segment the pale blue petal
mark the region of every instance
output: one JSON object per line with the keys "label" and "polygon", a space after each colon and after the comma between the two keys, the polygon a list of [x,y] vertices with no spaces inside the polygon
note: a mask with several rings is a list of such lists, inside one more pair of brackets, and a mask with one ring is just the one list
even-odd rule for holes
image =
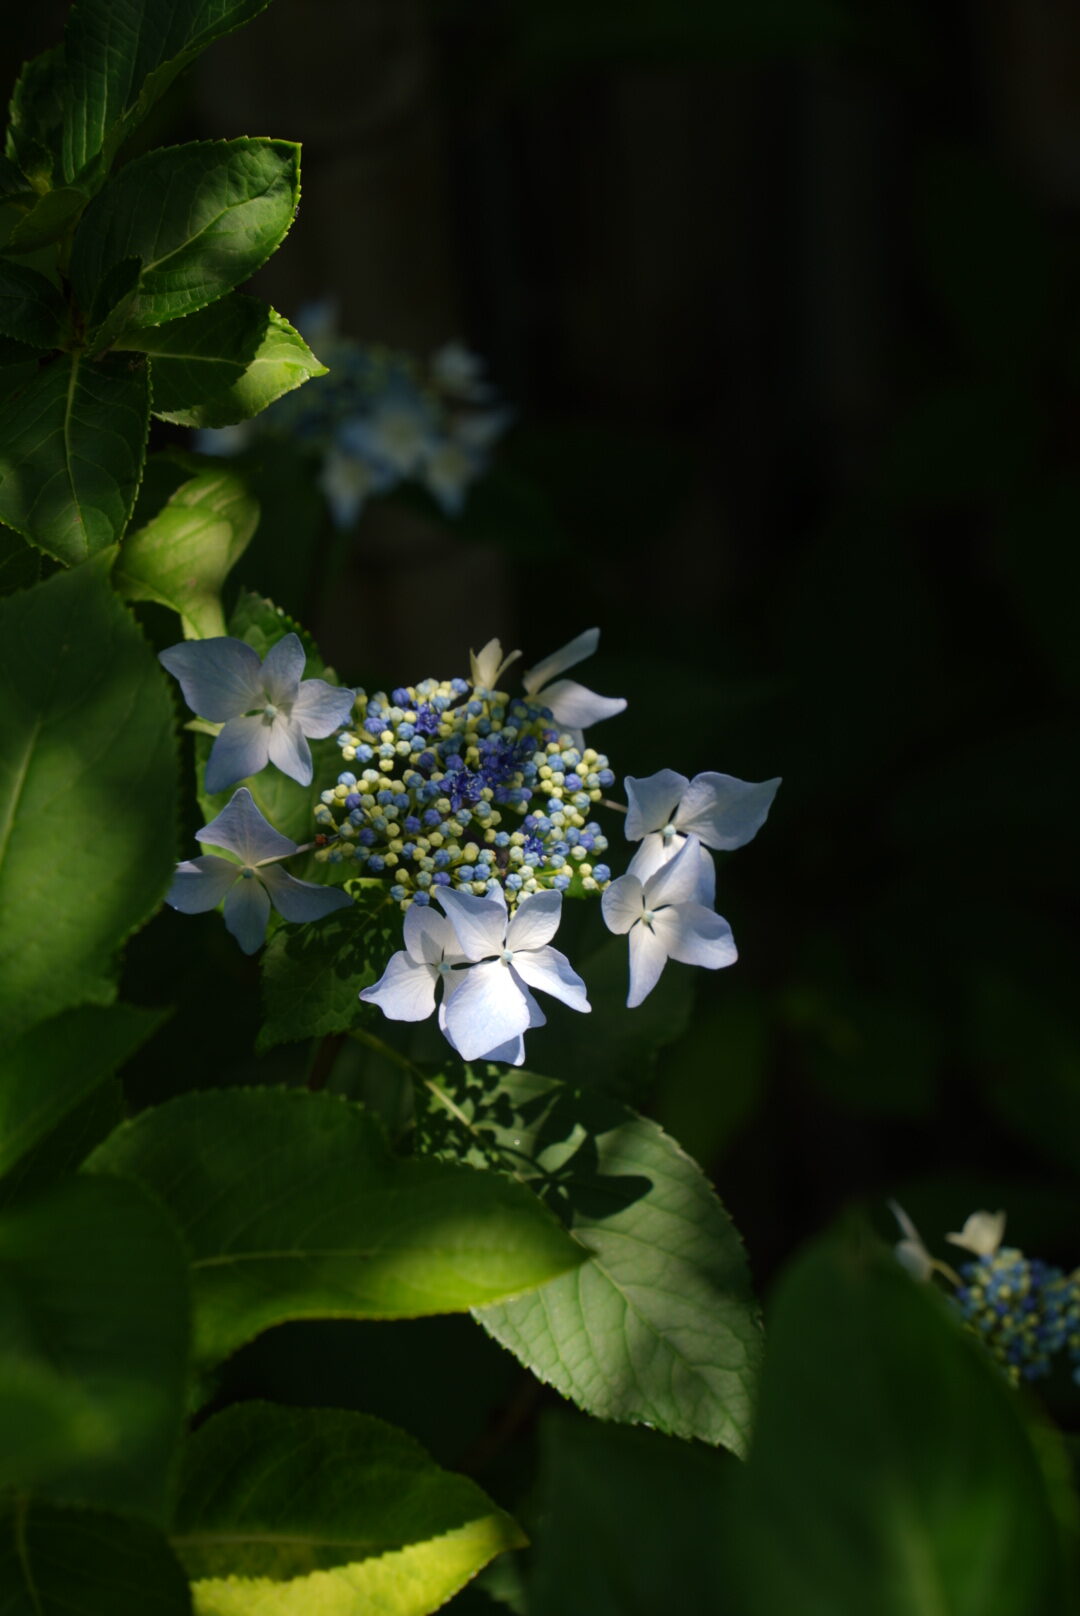
{"label": "pale blue petal", "polygon": [[696,902],[666,908],[655,915],[653,925],[669,957],[683,963],[716,969],[733,964],[738,956],[728,921]]}
{"label": "pale blue petal", "polygon": [[514,951],[539,949],[549,943],[558,930],[561,918],[562,893],[558,891],[541,891],[521,899],[512,913],[506,933],[507,947]]}
{"label": "pale blue petal", "polygon": [[436,895],[448,916],[457,936],[462,955],[469,961],[479,961],[500,954],[504,950],[507,925],[507,912],[500,888],[497,896],[483,897],[449,888],[440,888]]}
{"label": "pale blue petal", "polygon": [[581,633],[565,645],[522,674],[522,683],[527,694],[532,695],[540,691],[560,674],[596,652],[599,641],[599,628],[592,628]]}
{"label": "pale blue petal", "polygon": [[515,954],[511,967],[512,973],[521,978],[529,987],[548,994],[577,1011],[590,1012],[585,983],[573,969],[568,959],[559,951],[551,947],[544,947],[539,949]]}
{"label": "pale blue petal", "polygon": [[644,909],[644,904],[642,883],[635,874],[628,873],[613,881],[602,894],[601,905],[603,918],[609,930],[617,934],[624,934],[640,919]]}
{"label": "pale blue petal", "polygon": [[[676,834],[667,840],[658,833],[651,833],[643,839],[629,865],[627,873],[636,875],[642,883],[647,883],[651,876],[673,860],[686,844],[687,837]],[[699,844],[698,869],[698,886],[695,901],[710,906],[715,902],[716,872],[714,860],[708,850]]]}
{"label": "pale blue petal", "polygon": [[254,865],[265,859],[275,858],[296,852],[297,844],[274,829],[257,808],[249,790],[242,786],[217,817],[196,833],[196,840],[234,852],[244,865]]}
{"label": "pale blue petal", "polygon": [[270,912],[270,898],[258,878],[240,878],[231,889],[225,899],[224,916],[226,927],[235,938],[246,955],[254,954],[263,943]]}
{"label": "pale blue petal", "polygon": [[265,865],[259,869],[259,877],[269,892],[275,909],[289,922],[302,923],[317,920],[334,911],[351,905],[353,901],[342,888],[319,885],[298,879],[277,865]]}
{"label": "pale blue petal", "polygon": [[649,926],[642,921],[629,932],[630,988],[626,1005],[632,1009],[642,1003],[655,986],[662,973],[668,957],[664,943]]}
{"label": "pale blue petal", "polygon": [[644,905],[647,910],[657,910],[664,906],[700,902],[703,885],[703,868],[701,860],[701,844],[695,836],[689,836],[677,854],[644,882]]}
{"label": "pale blue petal", "polygon": [[405,912],[403,931],[406,952],[417,964],[438,965],[444,958],[452,962],[461,961],[456,934],[448,918],[429,907],[412,904]]}
{"label": "pale blue petal", "polygon": [[609,717],[624,711],[627,705],[626,698],[610,698],[599,695],[573,680],[559,680],[537,693],[534,699],[550,710],[555,721],[561,728],[582,731]]}
{"label": "pale blue petal", "polygon": [[332,685],[320,678],[301,682],[298,695],[293,704],[291,716],[300,726],[305,736],[318,739],[326,738],[335,730],[347,723],[353,711],[354,691],[350,688]]}
{"label": "pale blue petal", "polygon": [[267,699],[275,705],[294,702],[297,696],[306,661],[306,654],[299,638],[295,633],[290,632],[272,646],[265,657],[262,670],[263,686]]}
{"label": "pale blue petal", "polygon": [[241,640],[229,636],[177,644],[159,653],[159,660],[179,681],[185,700],[190,708],[205,719],[218,722],[233,718],[262,703],[262,664],[254,649]]}
{"label": "pale blue petal", "polygon": [[467,1061],[483,1058],[488,1052],[523,1033],[530,1022],[529,1007],[522,989],[514,980],[510,970],[498,959],[473,966],[461,972],[462,979],[445,1008],[446,1025],[454,1045],[463,1059]]}
{"label": "pale blue petal", "polygon": [[717,850],[733,850],[749,842],[765,822],[781,781],[779,777],[760,783],[746,782],[724,774],[710,772],[697,775],[683,794],[675,819],[679,830],[697,835],[704,844]]}
{"label": "pale blue petal", "polygon": [[234,863],[212,855],[204,855],[177,865],[172,883],[165,897],[165,902],[178,911],[188,914],[205,912],[215,908],[240,875],[240,868]]}
{"label": "pale blue petal", "polygon": [[212,795],[227,789],[239,781],[256,775],[267,765],[270,755],[270,727],[262,717],[243,716],[231,719],[214,741],[205,771],[205,790]]}
{"label": "pale blue petal", "polygon": [[644,778],[624,777],[624,784],[628,799],[628,809],[625,828],[627,839],[637,841],[648,833],[661,830],[670,822],[673,811],[689,784],[687,778],[673,771],[666,769]]}
{"label": "pale blue petal", "polygon": [[300,725],[295,719],[278,714],[267,727],[269,760],[283,773],[304,786],[310,785],[313,776],[313,766],[311,752]]}
{"label": "pale blue petal", "polygon": [[418,963],[404,951],[399,951],[392,956],[383,975],[377,983],[361,990],[358,997],[363,1001],[376,1004],[389,1019],[414,1022],[426,1019],[435,1010],[435,989],[439,974],[430,965]]}

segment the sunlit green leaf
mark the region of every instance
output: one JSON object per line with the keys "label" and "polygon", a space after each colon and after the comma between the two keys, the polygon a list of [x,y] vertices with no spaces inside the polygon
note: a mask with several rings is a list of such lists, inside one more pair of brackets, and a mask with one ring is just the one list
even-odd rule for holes
{"label": "sunlit green leaf", "polygon": [[[278,398],[312,378],[326,374],[326,367],[319,362],[297,331],[273,309],[266,309],[267,321],[255,354],[242,372],[223,393],[170,413],[163,407],[160,412],[164,418],[193,427],[219,428],[254,417]],[[158,363],[154,362],[154,375],[158,375]]]}
{"label": "sunlit green leaf", "polygon": [[388,1616],[423,1616],[437,1609],[494,1555],[525,1543],[519,1527],[470,1480],[440,1469],[410,1436],[378,1419],[329,1409],[287,1409],[251,1401],[210,1419],[192,1438],[185,1454],[172,1541],[193,1581],[197,1616],[240,1616],[255,1607],[275,1616],[346,1616],[375,1610]]}
{"label": "sunlit green leaf", "polygon": [[204,638],[227,633],[220,595],[227,575],[248,546],[258,524],[259,508],[241,476],[217,466],[184,482],[149,524],[127,535],[114,573],[115,588],[127,599],[156,601],[180,614],[187,638]]}
{"label": "sunlit green leaf", "polygon": [[290,1319],[326,1317],[393,1318],[457,1311],[535,1286],[579,1264],[581,1252],[530,1192],[497,1176],[429,1160],[394,1158],[371,1115],[326,1094],[270,1089],[198,1093],[145,1112],[120,1129],[89,1159],[89,1169],[135,1177],[148,1186],[177,1219],[191,1252],[198,1356],[203,1364],[216,1362],[266,1328]]}

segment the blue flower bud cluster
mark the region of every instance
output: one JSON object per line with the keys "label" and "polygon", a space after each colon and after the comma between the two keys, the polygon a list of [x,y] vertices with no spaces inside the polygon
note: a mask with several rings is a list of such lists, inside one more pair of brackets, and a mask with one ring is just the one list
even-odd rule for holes
{"label": "blue flower bud cluster", "polygon": [[497,403],[492,387],[481,378],[481,362],[458,343],[448,344],[425,360],[381,346],[365,346],[338,333],[321,304],[300,315],[298,323],[330,373],[280,398],[250,423],[198,434],[197,446],[205,452],[232,454],[261,439],[287,439],[319,459],[318,480],[336,526],[351,528],[367,500],[410,480],[421,482],[447,516],[460,514],[469,487],[486,470],[490,450],[509,424],[513,413]]}
{"label": "blue flower bud cluster", "polygon": [[1002,1247],[992,1254],[966,1263],[960,1269],[961,1284],[954,1293],[954,1301],[965,1321],[976,1331],[1013,1381],[1040,1379],[1050,1373],[1052,1356],[1066,1349],[1074,1365],[1080,1363],[1080,1274],[1066,1275],[1060,1268],[1027,1257],[1016,1248]]}
{"label": "blue flower bud cluster", "polygon": [[357,692],[354,723],[337,735],[346,768],[334,788],[323,792],[315,813],[319,833],[334,840],[316,850],[316,859],[353,863],[358,874],[389,879],[391,894],[402,908],[430,902],[432,891],[444,885],[479,896],[501,887],[511,909],[521,897],[543,890],[597,893],[610,882],[610,870],[601,860],[609,843],[590,814],[615,779],[606,757],[557,727],[548,708],[528,699],[470,686],[464,679],[429,680],[385,694]]}

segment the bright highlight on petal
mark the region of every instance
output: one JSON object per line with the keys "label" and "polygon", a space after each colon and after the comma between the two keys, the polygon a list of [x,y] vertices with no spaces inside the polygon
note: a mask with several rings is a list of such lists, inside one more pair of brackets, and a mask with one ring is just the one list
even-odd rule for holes
{"label": "bright highlight on petal", "polygon": [[628,935],[630,954],[630,988],[627,1003],[630,1009],[640,1004],[656,984],[668,959],[714,970],[734,963],[737,953],[729,924],[700,900],[710,884],[702,879],[702,847],[695,836],[688,836],[678,853],[642,882],[638,872],[631,872],[611,883],[602,897],[602,913],[610,931]]}
{"label": "bright highlight on petal", "polygon": [[967,1217],[961,1232],[946,1233],[945,1238],[951,1243],[982,1257],[989,1257],[996,1253],[1002,1243],[1006,1222],[1006,1213],[1000,1209],[997,1213],[978,1211]]}

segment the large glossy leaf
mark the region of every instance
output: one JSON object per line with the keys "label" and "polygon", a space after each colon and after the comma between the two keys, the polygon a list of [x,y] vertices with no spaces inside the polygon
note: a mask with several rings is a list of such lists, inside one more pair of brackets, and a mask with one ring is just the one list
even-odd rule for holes
{"label": "large glossy leaf", "polygon": [[139,329],[172,321],[207,306],[248,278],[277,248],[290,226],[299,198],[299,147],[289,142],[243,138],[230,141],[199,142],[152,151],[128,165],[97,195],[80,222],[74,241],[71,269],[73,287],[83,308],[91,305],[98,284],[115,265],[135,256],[143,263],[136,297],[127,312],[128,328]]}
{"label": "large glossy leaf", "polygon": [[181,70],[217,38],[240,27],[264,9],[269,0],[79,0],[70,13],[64,37],[68,67],[68,93],[64,110],[62,144],[65,173],[72,178],[102,149],[107,164],[119,146]]}
{"label": "large glossy leaf", "polygon": [[490,1174],[428,1160],[394,1158],[372,1116],[327,1094],[270,1089],[192,1094],[137,1116],[90,1157],[88,1169],[136,1177],[154,1192],[176,1217],[191,1253],[197,1354],[203,1363],[215,1363],[264,1329],[290,1319],[326,1317],[389,1318],[461,1311],[494,1297],[519,1293],[579,1264],[581,1251],[528,1190]]}
{"label": "large glossy leaf", "polygon": [[293,327],[263,301],[235,292],[207,308],[167,324],[125,334],[116,346],[147,352],[152,358],[154,412],[160,418],[191,427],[220,427],[253,417],[283,394],[326,371]]}
{"label": "large glossy leaf", "polygon": [[4,1468],[9,1479],[62,1502],[93,1504],[159,1518],[165,1513],[168,1480],[183,1413],[188,1345],[188,1299],[185,1255],[169,1218],[139,1186],[111,1179],[75,1177],[0,1217],[0,1407],[34,1385],[38,1402],[44,1402],[51,1382],[61,1411],[70,1417],[73,1438],[70,1450],[58,1441],[46,1467],[40,1425],[23,1431],[29,1447],[25,1457],[12,1447],[10,1426],[5,1422]]}
{"label": "large glossy leaf", "polygon": [[330,916],[318,926],[281,930],[272,938],[262,956],[264,1021],[258,1037],[258,1049],[348,1030],[365,1014],[358,998],[359,990],[379,979],[391,954],[400,946],[400,910],[383,882],[360,884],[353,907]]}
{"label": "large glossy leaf", "polygon": [[5,1616],[191,1616],[190,1592],[182,1570],[164,1538],[146,1524],[89,1509],[63,1509],[17,1496],[0,1503],[0,1611]]}
{"label": "large glossy leaf", "polygon": [[108,586],[107,555],[0,602],[0,852],[0,1026],[9,1040],[42,1019],[76,1004],[111,1000],[113,956],[130,932],[150,915],[165,891],[173,869],[176,766],[172,708],[164,676],[133,619]]}
{"label": "large glossy leaf", "polygon": [[227,633],[220,594],[226,577],[251,540],[259,520],[259,506],[242,478],[220,466],[199,473],[181,485],[152,520],[127,536],[114,572],[114,586],[127,599],[156,601],[180,614],[186,638],[204,638]]}
{"label": "large glossy leaf", "polygon": [[64,339],[67,325],[67,310],[59,291],[47,277],[29,267],[0,258],[0,333],[13,340],[45,350],[60,346]]}
{"label": "large glossy leaf", "polygon": [[1024,1404],[975,1339],[949,1314],[945,1298],[908,1277],[894,1259],[868,1238],[826,1240],[797,1262],[781,1283],[770,1320],[770,1341],[753,1450],[730,1503],[717,1551],[724,1561],[735,1616],[770,1616],[793,1609],[805,1616],[998,1616],[1048,1616],[1073,1606],[1065,1591],[1062,1544],[1056,1516],[1067,1463],[1051,1431],[1030,1429]]}
{"label": "large glossy leaf", "polygon": [[329,1409],[289,1409],[248,1402],[211,1419],[192,1437],[185,1454],[172,1540],[192,1580],[197,1616],[241,1616],[255,1608],[277,1616],[354,1616],[374,1610],[387,1616],[423,1616],[439,1607],[498,1552],[523,1545],[521,1529],[470,1480],[440,1469],[410,1436],[376,1418]]}
{"label": "large glossy leaf", "polygon": [[40,1024],[14,1042],[0,1047],[0,1177],[4,1174],[116,1070],[161,1023],[160,1013],[124,1005],[107,1007],[83,1006]]}
{"label": "large glossy leaf", "polygon": [[526,1296],[483,1309],[476,1315],[487,1330],[541,1378],[598,1418],[635,1423],[745,1451],[763,1345],[741,1239],[699,1167],[655,1124],[595,1092],[578,1092],[543,1076],[491,1066],[472,1070],[466,1087],[451,1087],[452,1102],[469,1121],[469,1130],[430,1100],[426,1129],[429,1146],[453,1156],[483,1159],[531,1184],[557,1210],[589,1255],[587,1263]]}
{"label": "large glossy leaf", "polygon": [[78,354],[59,354],[0,402],[0,519],[57,559],[71,566],[115,542],[122,534],[132,510],[144,458],[149,415],[149,373],[145,361],[119,355],[92,362]]}

